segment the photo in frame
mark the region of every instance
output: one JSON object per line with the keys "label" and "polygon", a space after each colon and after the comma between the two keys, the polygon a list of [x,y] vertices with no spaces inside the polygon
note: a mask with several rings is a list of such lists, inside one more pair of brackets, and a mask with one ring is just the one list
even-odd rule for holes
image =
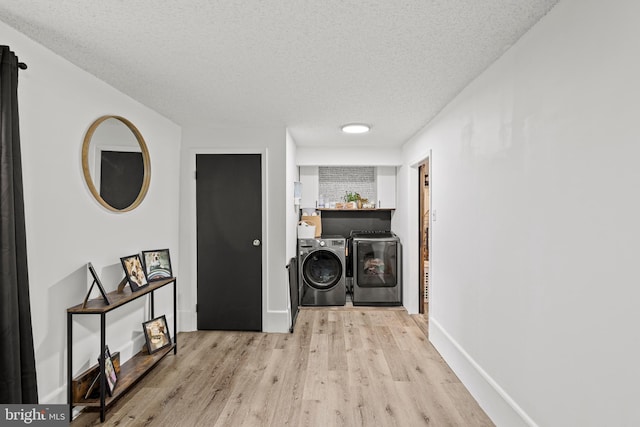
{"label": "photo in frame", "polygon": [[171,339],[168,328],[165,315],[159,317],[142,323],[147,347],[149,354],[152,354],[166,347],[171,345]]}
{"label": "photo in frame", "polygon": [[162,249],[158,250],[142,251],[142,259],[144,266],[146,276],[149,281],[159,280],[173,277],[170,258],[169,249]]}
{"label": "photo in frame", "polygon": [[89,269],[90,274],[91,272],[91,276],[93,279],[93,283],[91,284],[91,288],[89,288],[89,293],[91,293],[91,289],[94,285],[97,286],[100,291],[100,295],[102,295],[102,299],[104,299],[104,303],[108,305],[110,304],[109,299],[107,296],[107,292],[104,290],[104,286],[102,286],[102,283],[99,278],[95,268],[93,268],[93,264],[88,262],[87,266]]}
{"label": "photo in frame", "polygon": [[148,283],[140,257],[138,254],[122,257],[121,262],[128,282],[133,293],[139,289],[148,285]]}
{"label": "photo in frame", "polygon": [[117,373],[116,373],[108,346],[105,346],[104,356],[104,360],[106,383],[106,388],[109,396],[112,396],[117,382]]}
{"label": "photo in frame", "polygon": [[92,290],[94,286],[97,286],[104,301],[105,305],[110,305],[110,302],[107,296],[107,294],[91,262],[90,261],[87,265],[92,277],[93,281],[86,295],[85,299],[83,303],[83,308],[86,307],[87,302],[89,299]]}

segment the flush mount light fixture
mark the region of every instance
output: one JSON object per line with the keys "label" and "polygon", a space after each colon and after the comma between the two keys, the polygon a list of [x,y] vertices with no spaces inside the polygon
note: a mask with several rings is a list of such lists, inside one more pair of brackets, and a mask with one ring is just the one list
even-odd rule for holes
{"label": "flush mount light fixture", "polygon": [[342,126],[341,129],[343,132],[351,134],[359,134],[369,132],[371,127],[370,125],[359,123],[350,123],[352,124],[347,124]]}

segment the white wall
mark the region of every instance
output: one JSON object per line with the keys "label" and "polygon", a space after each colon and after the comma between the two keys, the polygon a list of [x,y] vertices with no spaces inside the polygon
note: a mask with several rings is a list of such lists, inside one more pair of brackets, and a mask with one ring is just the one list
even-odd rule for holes
{"label": "white wall", "polygon": [[[291,258],[297,256],[297,225],[299,217],[299,210],[300,206],[294,204],[294,182],[300,181],[299,170],[296,161],[297,147],[295,141],[287,130],[286,135],[286,179],[285,177],[286,199],[286,259],[288,263]],[[289,316],[291,316],[291,305],[289,302]]]}
{"label": "white wall", "polygon": [[[114,290],[123,274],[119,258],[145,249],[169,248],[177,255],[172,258],[174,269],[178,275],[178,191],[180,128],[176,125],[0,22],[0,40],[12,48],[29,69],[19,71],[19,102],[31,304],[40,403],[66,403],[66,308],[81,303],[88,288],[86,262],[92,261],[108,291]],[[144,136],[151,155],[151,180],[148,194],[140,206],[132,212],[121,214],[108,212],[93,199],[83,179],[81,164],[81,149],[85,131],[95,119],[106,114],[122,115],[132,121]],[[112,351],[121,351],[124,361],[144,345],[141,322],[145,320],[144,301],[139,301],[108,315],[107,343]],[[74,323],[74,374],[96,363],[99,352],[99,315],[96,319],[82,318]],[[170,307],[171,291],[159,294],[157,312]],[[167,319],[172,324],[171,310]]]}
{"label": "white wall", "polygon": [[402,164],[402,149],[399,147],[347,147],[343,148],[333,147],[303,147],[297,147],[296,158],[296,162],[298,166],[397,166]]}
{"label": "white wall", "polygon": [[287,247],[286,251],[287,259],[296,256],[297,238],[297,224],[299,217],[299,206],[294,204],[294,183],[300,180],[299,169],[296,162],[297,147],[295,141],[287,130],[286,137],[286,210],[287,224],[286,228],[287,236]]}
{"label": "white wall", "polygon": [[[636,285],[640,210],[638,196],[640,146],[637,125],[640,114],[640,58],[638,53],[640,3],[633,1],[564,0],[490,68],[463,91],[428,127],[404,147],[403,181],[414,186],[415,165],[433,149],[431,174],[432,210],[437,216],[432,228],[430,319],[430,339],[498,425],[583,426],[636,425],[640,416],[636,390],[640,379],[640,345],[638,338],[640,287]],[[417,190],[399,193],[404,210],[396,214],[404,231],[416,234]],[[408,282],[417,287],[419,279],[414,272]],[[415,259],[417,239],[409,249]]]}
{"label": "white wall", "polygon": [[196,230],[195,178],[194,177],[196,153],[258,153],[263,155],[263,199],[262,203],[263,215],[263,331],[268,332],[287,332],[289,327],[287,259],[287,225],[289,221],[287,213],[286,188],[289,167],[287,163],[287,140],[285,128],[233,129],[198,127],[184,127],[183,132],[183,140],[181,156],[182,168],[180,202],[180,253],[185,262],[184,267],[181,272],[180,285],[182,291],[179,310],[180,323],[185,331],[197,329],[195,307],[197,301],[196,262],[197,249]]}
{"label": "white wall", "polygon": [[[403,265],[402,278],[402,301],[409,314],[416,314],[419,310],[418,302],[419,292],[419,232],[418,228],[419,220],[417,203],[415,209],[411,202],[417,202],[418,188],[418,179],[417,168],[403,166],[396,169],[396,195],[397,205],[391,219],[391,228],[398,236],[402,244],[402,261]],[[430,252],[430,258],[434,257]]]}

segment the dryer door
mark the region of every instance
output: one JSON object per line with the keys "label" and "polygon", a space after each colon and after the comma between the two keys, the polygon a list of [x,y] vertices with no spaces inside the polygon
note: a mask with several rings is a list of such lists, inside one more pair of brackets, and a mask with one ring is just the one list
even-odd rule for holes
{"label": "dryer door", "polygon": [[338,283],[342,277],[343,273],[343,266],[341,261],[337,255],[332,251],[320,249],[310,253],[304,259],[302,267],[302,275],[305,282],[310,286],[316,289],[323,290],[330,289]]}
{"label": "dryer door", "polygon": [[398,276],[398,244],[394,241],[379,241],[367,240],[354,242],[354,255],[356,263],[354,265],[354,281],[357,286],[362,287],[394,287],[399,283]]}

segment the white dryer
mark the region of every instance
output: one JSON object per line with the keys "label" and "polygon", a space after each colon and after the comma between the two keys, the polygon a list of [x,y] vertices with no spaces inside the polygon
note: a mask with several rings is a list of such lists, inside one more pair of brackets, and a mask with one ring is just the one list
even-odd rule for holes
{"label": "white dryer", "polygon": [[325,237],[298,240],[298,260],[300,295],[300,306],[343,306],[346,302],[345,272],[346,268],[345,260],[346,240],[343,236],[329,236]]}

